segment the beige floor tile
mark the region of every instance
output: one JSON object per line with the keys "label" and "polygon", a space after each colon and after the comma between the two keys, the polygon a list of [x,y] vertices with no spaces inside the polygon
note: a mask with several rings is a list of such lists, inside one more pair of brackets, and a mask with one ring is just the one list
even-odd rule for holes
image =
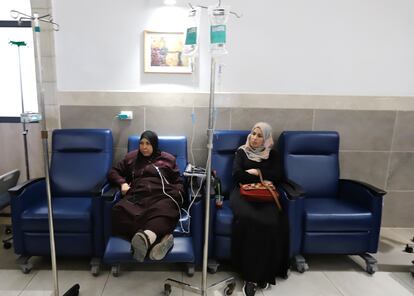
{"label": "beige floor tile", "polygon": [[[226,286],[221,286],[213,289],[209,287],[215,284],[232,277],[236,280],[236,286],[233,295],[239,296],[243,294],[241,292],[243,284],[242,280],[239,278],[237,274],[233,272],[220,271],[213,274],[207,273],[207,295],[211,296],[222,295]],[[185,276],[184,279],[185,282],[201,289],[202,282],[202,272],[196,272],[194,276],[190,278]],[[184,296],[192,296],[197,294],[188,291],[184,291]],[[256,295],[260,296],[262,292],[258,292]]]}
{"label": "beige floor tile", "polygon": [[[59,286],[59,291],[61,295],[74,285],[78,283],[80,286],[80,295],[94,296],[94,295],[98,296],[102,295],[105,284],[109,276],[109,272],[102,272],[99,276],[95,277],[88,271],[81,271],[63,270],[58,272]],[[21,296],[27,296],[36,295],[33,293],[37,293],[42,296],[50,295],[50,291],[53,291],[54,282],[53,281],[52,272],[43,270],[37,272],[30,283],[27,286]]]}
{"label": "beige floor tile", "polygon": [[312,296],[340,296],[342,295],[332,283],[328,279],[323,272],[317,271],[309,271],[302,274],[293,271],[287,280],[281,280],[277,282],[276,286],[274,286],[270,289],[263,292],[265,296],[289,295]]}
{"label": "beige floor tile", "polygon": [[326,272],[326,275],[335,286],[340,290],[343,295],[348,296],[373,295],[378,296],[387,296],[391,295],[408,296],[412,296],[413,294],[410,288],[401,285],[399,281],[394,278],[393,273],[385,272],[378,272],[371,276],[363,272]]}
{"label": "beige floor tile", "polygon": [[[171,278],[181,281],[182,279],[182,272],[178,271],[158,271],[144,270],[142,271],[130,271],[122,272],[119,277],[110,276],[106,284],[104,292],[101,296],[107,296],[120,295],[125,296],[134,295],[150,296],[155,295],[160,296],[164,289],[164,279]],[[182,295],[182,291],[173,288],[172,291],[171,296],[175,296]]]}
{"label": "beige floor tile", "polygon": [[2,269],[0,272],[0,296],[6,296],[19,295],[33,278],[37,273],[29,274],[24,274],[18,270],[8,270]]}

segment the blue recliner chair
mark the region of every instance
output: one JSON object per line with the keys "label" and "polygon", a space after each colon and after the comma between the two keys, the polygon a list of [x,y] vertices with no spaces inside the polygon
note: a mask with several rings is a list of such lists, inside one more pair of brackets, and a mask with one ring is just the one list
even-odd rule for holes
{"label": "blue recliner chair", "polygon": [[211,167],[214,172],[221,183],[221,193],[224,197],[223,207],[219,208],[216,207],[214,199],[212,199],[210,217],[209,263],[208,267],[210,272],[216,272],[218,265],[213,259],[226,260],[230,259],[231,253],[231,234],[233,215],[229,205],[229,196],[235,185],[233,179],[232,174],[233,162],[236,150],[246,142],[246,138],[250,131],[240,130],[216,130],[213,134],[213,143]]}
{"label": "blue recliner chair", "polygon": [[[186,263],[186,271],[189,276],[193,275],[195,270],[195,266],[201,263],[202,259],[203,221],[203,201],[195,201],[191,208],[190,212],[191,218],[182,211],[182,217],[181,221],[186,232],[190,226],[190,233],[183,232],[179,223],[174,231],[174,246],[162,261],[152,261],[146,259],[145,263],[154,262],[181,263]],[[106,248],[104,258],[105,263],[111,265],[111,272],[114,277],[119,276],[120,264],[127,263],[136,262],[132,255],[130,242],[119,237],[111,236],[111,211],[112,207],[121,197],[118,189],[114,195],[108,193],[107,199],[104,210],[105,222],[105,234]],[[175,156],[182,175],[187,165],[187,139],[183,136],[159,136],[159,150],[168,152]],[[130,136],[128,139],[128,152],[139,148],[139,136]]]}
{"label": "blue recliner chair", "polygon": [[386,192],[375,187],[358,181],[339,179],[340,173],[338,154],[339,154],[339,136],[337,132],[306,131],[286,131],[281,134],[278,145],[282,156],[285,177],[300,186],[305,193],[303,198],[292,200],[284,198],[283,202],[285,209],[288,213],[290,228],[290,244],[291,256],[295,258],[294,264],[299,272],[303,272],[309,267],[302,255],[311,254],[339,254],[360,255],[366,261],[366,271],[372,275],[377,269],[376,260],[367,253],[377,253],[381,220],[383,197]]}
{"label": "blue recliner chair", "polygon": [[[64,129],[52,131],[52,150],[50,170],[50,183],[51,189],[56,251],[56,256],[82,256],[93,257],[91,262],[93,275],[99,273],[99,265],[104,249],[102,213],[103,203],[101,196],[106,180],[106,175],[112,164],[112,154],[113,140],[111,131],[106,129]],[[30,180],[9,190],[11,197],[11,210],[15,253],[21,255],[18,261],[24,274],[30,272],[32,266],[28,261],[31,256],[42,256],[50,254],[48,217],[46,186],[44,177],[34,180]]]}

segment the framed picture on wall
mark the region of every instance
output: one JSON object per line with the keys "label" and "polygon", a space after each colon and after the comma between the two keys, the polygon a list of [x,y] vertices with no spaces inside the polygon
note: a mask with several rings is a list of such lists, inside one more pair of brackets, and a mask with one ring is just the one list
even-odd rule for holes
{"label": "framed picture on wall", "polygon": [[182,54],[184,45],[184,33],[176,32],[162,32],[144,31],[144,72],[149,73],[191,73],[192,68],[188,57]]}

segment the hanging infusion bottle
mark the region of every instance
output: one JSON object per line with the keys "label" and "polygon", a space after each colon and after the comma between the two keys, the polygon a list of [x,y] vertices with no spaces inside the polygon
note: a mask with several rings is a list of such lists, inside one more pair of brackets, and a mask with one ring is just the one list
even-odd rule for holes
{"label": "hanging infusion bottle", "polygon": [[227,54],[226,45],[226,33],[229,11],[228,7],[222,6],[224,7],[218,7],[210,6],[208,10],[210,22],[210,51],[213,56],[223,55]]}
{"label": "hanging infusion bottle", "polygon": [[192,56],[193,57],[197,55],[198,51],[199,26],[200,22],[201,9],[202,8],[199,7],[192,9],[189,11],[187,28],[186,31],[185,46],[184,44],[183,54],[188,56]]}

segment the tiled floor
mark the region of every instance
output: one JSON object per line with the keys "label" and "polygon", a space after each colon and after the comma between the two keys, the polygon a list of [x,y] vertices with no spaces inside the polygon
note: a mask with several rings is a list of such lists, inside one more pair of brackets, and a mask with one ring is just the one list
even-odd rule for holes
{"label": "tiled floor", "polygon": [[[314,256],[307,258],[311,269],[304,273],[292,272],[288,280],[278,280],[277,285],[268,290],[256,292],[258,296],[286,295],[315,296],[346,296],[373,295],[377,296],[400,295],[414,295],[414,279],[409,271],[414,255],[401,252],[405,245],[414,236],[414,229],[383,228],[381,234],[380,251],[375,256],[378,260],[379,271],[372,276],[364,272],[361,267],[362,263],[357,257],[338,256]],[[192,285],[199,286],[201,282],[201,272],[197,272],[191,279],[175,265],[171,266],[154,265],[141,267],[136,265],[122,267],[120,276],[116,278],[110,274],[109,268],[104,268],[98,277],[90,275],[88,261],[58,260],[60,295],[75,283],[79,283],[81,287],[80,295],[94,296],[129,295],[162,295],[164,279],[171,278],[184,281]],[[53,283],[48,260],[36,258],[34,270],[29,274],[23,274],[14,263],[16,257],[12,250],[5,250],[0,248],[0,296],[47,296],[52,295]],[[208,285],[230,276],[236,276],[237,283],[234,295],[241,296],[242,281],[233,273],[228,271],[221,271],[215,274],[208,274]],[[171,295],[189,296],[195,294],[173,288]],[[209,291],[208,295],[223,295],[223,289],[214,291]]]}

